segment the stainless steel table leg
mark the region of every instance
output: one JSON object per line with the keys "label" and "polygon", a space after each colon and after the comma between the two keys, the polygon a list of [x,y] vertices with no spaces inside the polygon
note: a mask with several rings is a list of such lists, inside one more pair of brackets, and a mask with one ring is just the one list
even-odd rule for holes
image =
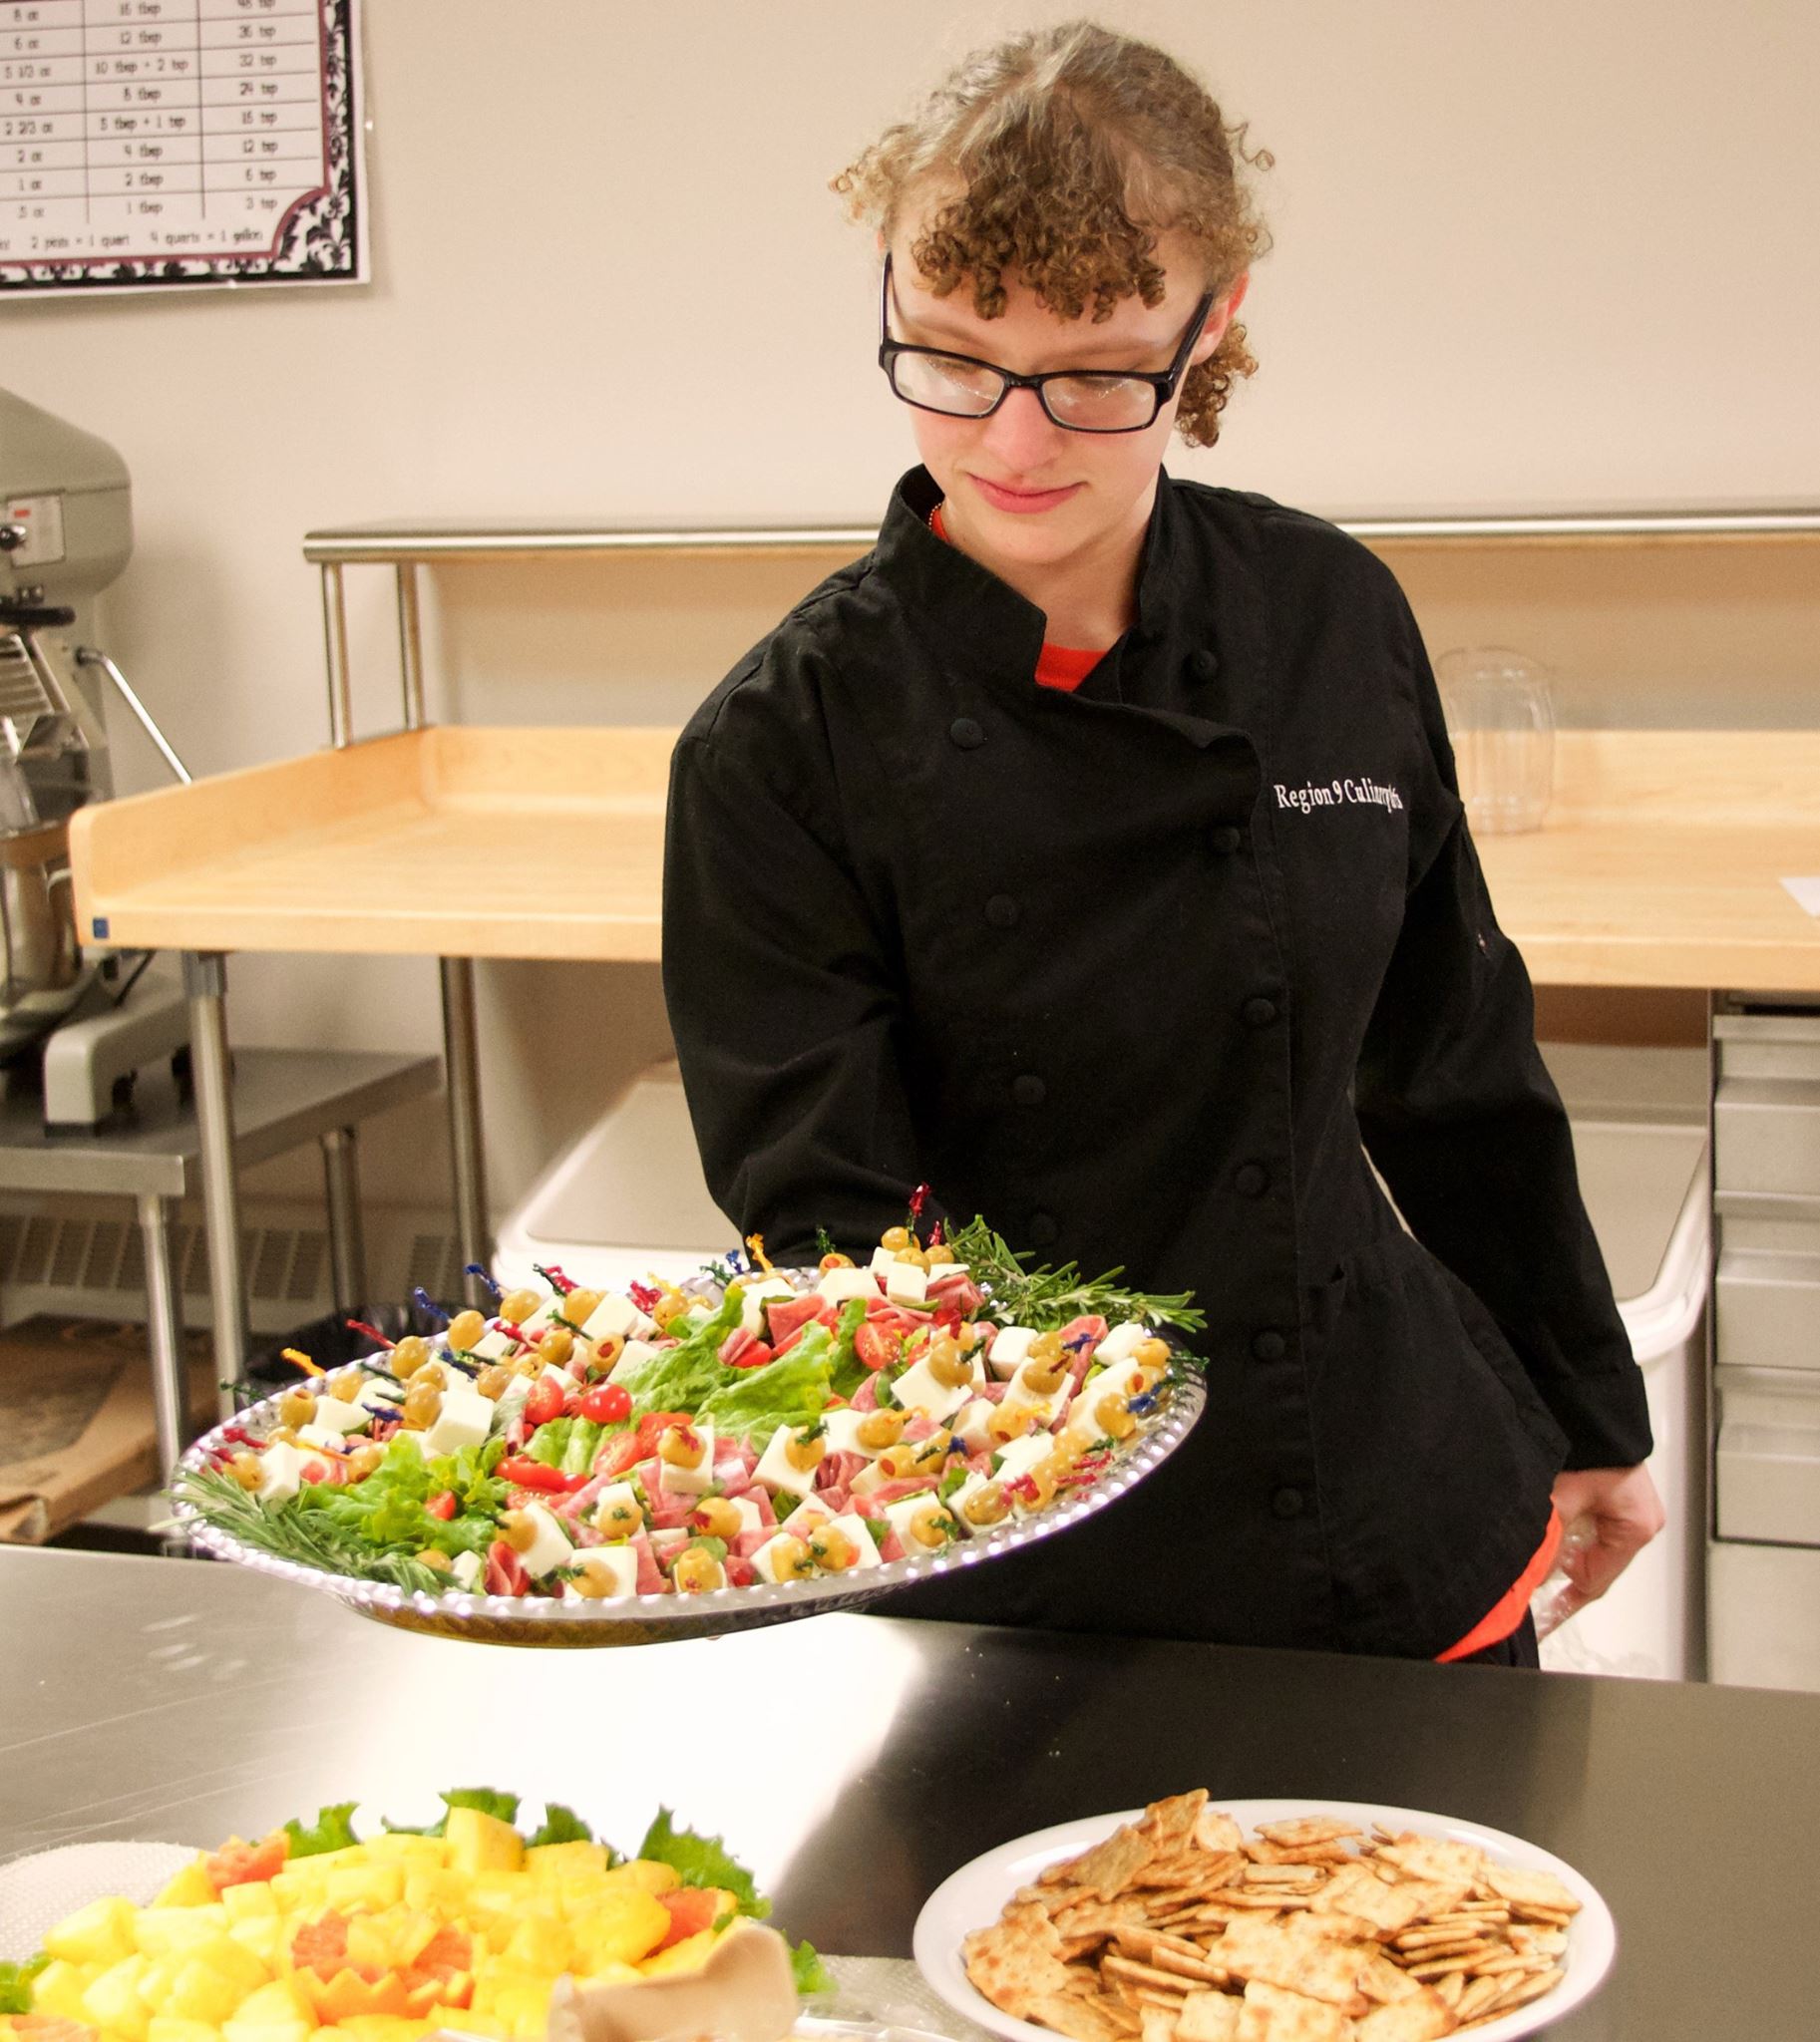
{"label": "stainless steel table leg", "polygon": [[351,1128],[330,1129],[320,1139],[324,1163],[333,1297],[338,1311],[354,1311],[367,1301],[367,1272],[358,1177],[358,1152],[356,1132]]}
{"label": "stainless steel table leg", "polygon": [[[484,1163],[480,1110],[474,960],[447,956],[440,960],[445,1040],[445,1072],[448,1095],[457,1237],[463,1263],[490,1263],[491,1247],[486,1208]],[[471,1303],[481,1304],[485,1299],[478,1279],[469,1278],[465,1287]]]}
{"label": "stainless steel table leg", "polygon": [[166,1202],[158,1193],[141,1193],[137,1201],[143,1241],[157,1447],[161,1481],[168,1486],[187,1441],[186,1390],[182,1330],[173,1272]]}
{"label": "stainless steel table leg", "polygon": [[247,1346],[229,1060],[224,1007],[224,958],[218,953],[183,953],[183,974],[188,1003],[213,1322],[213,1343],[222,1418],[232,1418],[237,1405],[232,1387],[245,1384]]}

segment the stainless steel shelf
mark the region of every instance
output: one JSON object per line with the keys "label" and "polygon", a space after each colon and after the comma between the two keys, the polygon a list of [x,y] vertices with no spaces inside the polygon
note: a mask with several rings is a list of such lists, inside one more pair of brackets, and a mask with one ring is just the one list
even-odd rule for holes
{"label": "stainless steel shelf", "polygon": [[[876,525],[614,527],[584,522],[402,520],[312,531],[304,536],[304,558],[319,566],[424,563],[647,553],[694,555],[757,555],[863,551],[876,540]],[[1365,543],[1460,544],[1820,539],[1820,508],[1786,507],[1676,510],[1558,511],[1499,515],[1463,514],[1336,515],[1336,524]]]}

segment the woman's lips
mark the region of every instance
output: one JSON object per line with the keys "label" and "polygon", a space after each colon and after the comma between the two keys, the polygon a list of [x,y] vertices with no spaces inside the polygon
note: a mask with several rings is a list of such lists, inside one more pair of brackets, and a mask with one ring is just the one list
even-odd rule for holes
{"label": "woman's lips", "polygon": [[1070,499],[1081,488],[1078,484],[1050,490],[1036,491],[1007,488],[978,476],[970,476],[970,480],[989,506],[995,509],[1019,513],[1040,512],[1054,508]]}

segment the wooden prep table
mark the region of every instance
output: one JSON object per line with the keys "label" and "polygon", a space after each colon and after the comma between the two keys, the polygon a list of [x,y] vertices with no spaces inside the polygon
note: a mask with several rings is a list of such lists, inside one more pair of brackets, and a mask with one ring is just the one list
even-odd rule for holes
{"label": "wooden prep table", "polygon": [[[416,576],[422,563],[590,556],[629,550],[851,557],[871,540],[868,530],[628,532],[497,526],[442,530],[414,526],[311,535],[304,550],[323,570],[331,750],[77,812],[71,832],[79,932],[86,942],[182,951],[190,999],[219,1377],[241,1381],[245,1359],[224,1011],[224,953],[233,950],[420,953],[440,958],[458,1232],[466,1260],[487,1258],[472,960],[483,956],[651,962],[659,956],[662,819],[671,731],[619,728],[498,730],[425,726]],[[1820,874],[1820,733],[1565,732],[1557,737],[1556,800],[1544,831],[1480,844],[1500,920],[1521,946],[1538,985],[1820,991],[1820,927],[1778,883],[1784,875]],[[1370,543],[1568,543],[1732,538],[1796,541],[1820,535],[1820,512],[1382,521],[1347,526]],[[405,731],[356,743],[352,734],[341,573],[351,563],[390,565],[397,574]]]}

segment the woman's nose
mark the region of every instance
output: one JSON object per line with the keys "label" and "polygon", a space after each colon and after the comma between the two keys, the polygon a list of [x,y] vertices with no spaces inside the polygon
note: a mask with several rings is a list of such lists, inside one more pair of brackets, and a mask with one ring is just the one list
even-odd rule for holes
{"label": "woman's nose", "polygon": [[1027,389],[1012,389],[997,410],[982,423],[981,443],[994,459],[1015,475],[1035,473],[1054,456],[1063,431],[1045,414],[1036,391]]}

